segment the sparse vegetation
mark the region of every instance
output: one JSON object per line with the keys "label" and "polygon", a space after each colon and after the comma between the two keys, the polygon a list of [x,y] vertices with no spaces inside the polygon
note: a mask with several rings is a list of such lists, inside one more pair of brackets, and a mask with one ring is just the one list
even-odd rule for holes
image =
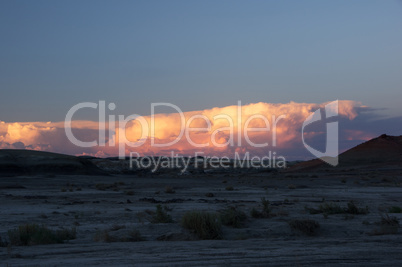
{"label": "sparse vegetation", "polygon": [[129,231],[128,234],[127,238],[123,241],[130,242],[145,241],[145,237],[144,239],[141,234],[138,230],[134,229],[133,229]]}
{"label": "sparse vegetation", "polygon": [[131,195],[129,196],[134,195],[134,191],[130,190],[123,192],[127,195]]}
{"label": "sparse vegetation", "polygon": [[110,234],[110,231],[118,231],[116,230],[111,229],[109,230],[101,230],[97,231],[94,237],[94,241],[99,242],[134,242],[143,241],[145,240],[137,229],[132,229],[127,232],[126,232],[121,236],[119,236],[115,234],[114,235]]}
{"label": "sparse vegetation", "polygon": [[111,231],[115,231],[126,228],[126,226],[125,225],[121,225],[115,224],[111,227]]}
{"label": "sparse vegetation", "polygon": [[377,229],[375,230],[370,234],[377,235],[396,234],[398,232],[399,224],[399,219],[393,216],[389,216],[388,214],[384,215],[386,216],[382,215],[381,220],[380,222],[377,222],[377,225],[380,225],[380,229]]}
{"label": "sparse vegetation", "polygon": [[363,214],[367,214],[369,211],[367,205],[365,208],[361,208],[357,207],[353,201],[349,201],[347,204],[347,207],[343,208],[338,204],[334,203],[327,203],[319,204],[321,205],[317,208],[310,208],[306,207],[310,214],[318,214],[323,213],[328,215],[335,214],[352,214],[356,215]]}
{"label": "sparse vegetation", "polygon": [[201,239],[221,239],[222,237],[221,222],[217,214],[203,211],[189,211],[184,214],[182,218],[182,223],[181,221],[183,227],[192,231]]}
{"label": "sparse vegetation", "polygon": [[402,208],[401,208],[397,206],[393,206],[389,208],[388,212],[391,213],[402,213]]}
{"label": "sparse vegetation", "polygon": [[244,226],[244,222],[247,218],[246,214],[242,211],[239,210],[235,207],[229,207],[221,212],[220,215],[221,220],[222,224],[228,226],[236,228],[240,228]]}
{"label": "sparse vegetation", "polygon": [[152,218],[152,223],[171,223],[173,222],[172,218],[167,212],[168,209],[165,205],[164,209],[159,203],[156,207],[156,211]]}
{"label": "sparse vegetation", "polygon": [[119,191],[119,185],[124,185],[124,183],[122,182],[115,182],[111,184],[100,183],[96,184],[95,187],[98,190],[104,191],[108,190]]}
{"label": "sparse vegetation", "polygon": [[316,234],[316,232],[320,227],[319,223],[317,221],[308,219],[299,219],[301,220],[295,219],[297,220],[293,220],[289,221],[289,226],[294,230],[300,231],[301,232],[307,235],[312,236]]}
{"label": "sparse vegetation", "polygon": [[399,219],[393,216],[390,217],[387,213],[385,216],[382,216],[380,224],[382,225],[399,226]]}
{"label": "sparse vegetation", "polygon": [[288,189],[296,189],[296,186],[293,184],[289,184],[288,187]]}
{"label": "sparse vegetation", "polygon": [[261,212],[254,208],[251,211],[251,216],[254,218],[267,218],[271,217],[271,210],[270,203],[269,201],[264,198],[266,197],[262,198],[261,199],[261,203],[263,207]]}
{"label": "sparse vegetation", "polygon": [[22,246],[62,243],[66,240],[76,239],[76,228],[57,230],[52,230],[43,225],[33,224],[26,224],[24,225],[20,225],[18,228],[8,231],[8,235],[11,245]]}
{"label": "sparse vegetation", "polygon": [[175,189],[174,191],[173,187],[170,186],[166,186],[165,189],[165,193],[167,193],[171,194],[175,193]]}

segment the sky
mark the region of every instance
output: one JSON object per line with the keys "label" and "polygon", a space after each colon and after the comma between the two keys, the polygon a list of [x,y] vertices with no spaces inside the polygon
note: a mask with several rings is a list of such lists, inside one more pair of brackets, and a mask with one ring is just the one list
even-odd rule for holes
{"label": "sky", "polygon": [[[62,122],[70,108],[81,102],[97,103],[101,100],[115,104],[114,114],[129,114],[150,115],[152,103],[163,102],[172,103],[186,112],[207,110],[235,105],[240,101],[245,105],[262,102],[270,104],[311,103],[318,105],[339,99],[356,102],[359,115],[355,123],[344,121],[349,130],[363,132],[359,141],[382,132],[400,134],[402,87],[402,1],[346,1],[102,1],[2,1],[0,3],[0,120],[3,124],[26,123],[31,127],[40,127],[40,122]],[[74,119],[96,121],[99,115],[94,109],[76,112]],[[23,142],[26,147],[30,145],[17,138],[18,134],[3,129],[0,142]],[[160,108],[159,113],[171,113],[176,111],[168,108]]]}

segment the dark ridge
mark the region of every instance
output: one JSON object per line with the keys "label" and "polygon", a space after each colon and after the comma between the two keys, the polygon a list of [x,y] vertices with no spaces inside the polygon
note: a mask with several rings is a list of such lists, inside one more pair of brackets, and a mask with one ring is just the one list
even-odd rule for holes
{"label": "dark ridge", "polygon": [[57,175],[106,175],[107,173],[101,170],[92,163],[92,162],[85,158],[81,158],[73,156],[55,153],[30,150],[8,149],[0,149],[0,176],[34,175],[42,174]]}
{"label": "dark ridge", "polygon": [[352,148],[344,152],[339,155],[339,166],[333,167],[319,159],[315,159],[297,164],[291,167],[288,171],[313,171],[327,169],[353,168],[354,169],[373,169],[392,168],[402,168],[402,136],[391,136],[383,134],[378,137],[367,141]]}

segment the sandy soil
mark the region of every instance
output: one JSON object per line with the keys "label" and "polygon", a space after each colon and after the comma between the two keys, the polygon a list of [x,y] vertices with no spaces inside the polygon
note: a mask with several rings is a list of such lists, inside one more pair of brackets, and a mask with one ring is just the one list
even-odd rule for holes
{"label": "sandy soil", "polygon": [[[100,265],[147,265],[152,266],[181,265],[204,266],[271,265],[278,266],[301,265],[338,265],[377,266],[381,264],[397,267],[402,260],[402,239],[400,233],[381,235],[374,235],[375,230],[379,233],[381,216],[392,206],[402,207],[402,176],[399,170],[376,172],[353,171],[334,173],[265,173],[249,175],[244,174],[171,176],[158,175],[140,176],[131,175],[99,176],[35,176],[1,177],[0,182],[0,232],[0,236],[6,240],[8,230],[26,223],[44,224],[53,229],[77,226],[77,238],[58,245],[12,246],[0,248],[0,261],[7,266]],[[219,211],[228,207],[236,207],[248,214],[244,228],[223,227],[224,238],[220,240],[198,240],[180,225],[181,216],[189,210]],[[370,213],[361,215],[341,214],[327,215],[310,213],[307,208],[316,208],[323,203],[336,203],[344,208],[351,199],[360,207],[368,207]],[[146,240],[138,242],[95,242],[95,236],[105,229],[115,236],[124,235],[125,230],[136,228]],[[293,219],[313,219],[320,223],[320,228],[315,236],[308,236],[296,230],[291,229],[288,222]],[[167,206],[175,223],[151,223],[150,218],[158,203]],[[260,209],[262,196],[270,201],[273,216],[269,218],[254,218],[249,214],[252,208]],[[100,191],[102,184],[115,184]],[[402,213],[389,214],[402,220]],[[171,187],[175,193],[167,193],[166,187]],[[212,193],[212,197],[205,194]]]}

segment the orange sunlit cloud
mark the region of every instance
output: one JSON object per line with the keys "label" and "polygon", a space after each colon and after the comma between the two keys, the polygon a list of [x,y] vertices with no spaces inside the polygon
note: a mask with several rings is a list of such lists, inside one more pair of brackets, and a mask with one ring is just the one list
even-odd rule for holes
{"label": "orange sunlit cloud", "polygon": [[[137,152],[142,155],[170,155],[171,151],[182,154],[192,155],[196,152],[201,152],[205,155],[230,156],[235,152],[242,153],[248,152],[256,154],[262,154],[268,150],[289,149],[301,140],[301,126],[306,118],[316,110],[324,107],[327,103],[318,104],[312,103],[301,103],[273,104],[260,102],[241,106],[236,105],[190,112],[166,114],[156,114],[152,116],[145,116],[119,124],[117,114],[115,124],[106,122],[105,145],[99,145],[98,121],[72,121],[71,128],[75,138],[84,142],[97,141],[98,145],[86,148],[76,147],[66,136],[64,122],[16,122],[10,123],[0,122],[0,148],[21,148],[42,150],[73,154],[104,156],[117,156],[122,150],[127,156],[131,152]],[[363,106],[361,104],[353,101],[344,100],[339,102],[339,116],[352,121],[358,115],[357,109]],[[315,136],[313,132],[304,136]],[[350,131],[352,139],[355,132]],[[162,145],[172,143],[166,147]]]}

